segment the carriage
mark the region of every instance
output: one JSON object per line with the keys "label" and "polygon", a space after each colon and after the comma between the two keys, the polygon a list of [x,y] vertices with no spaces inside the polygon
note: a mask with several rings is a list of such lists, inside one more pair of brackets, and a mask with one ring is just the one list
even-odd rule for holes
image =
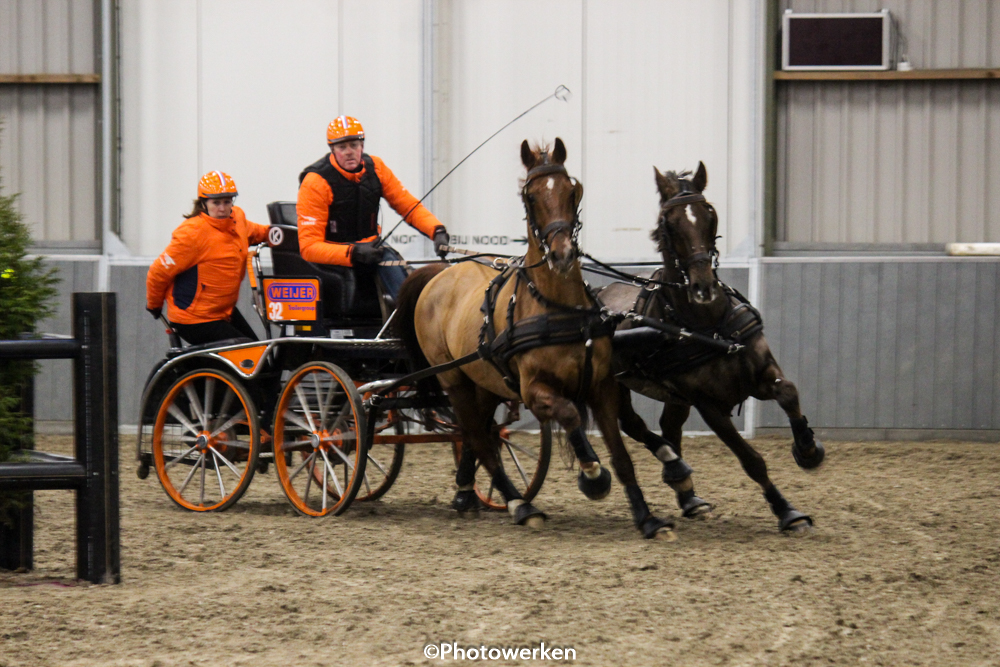
{"label": "carriage", "polygon": [[[142,394],[137,444],[138,476],[144,480],[152,469],[169,497],[180,507],[193,511],[222,511],[237,503],[257,473],[265,473],[273,466],[287,499],[299,513],[310,516],[340,515],[354,502],[377,500],[391,488],[402,467],[406,445],[440,443],[450,445],[458,462],[463,442],[445,395],[421,396],[410,381],[411,361],[401,342],[390,335],[394,304],[372,271],[371,280],[346,267],[317,267],[299,257],[294,202],[274,202],[268,205],[273,275],[263,274],[258,248],[251,248],[246,266],[254,305],[266,333],[262,340],[235,339],[185,347],[168,326],[171,348],[150,374]],[[535,497],[544,480],[551,451],[551,428],[543,423],[537,442],[515,441],[508,429],[520,416],[517,402],[507,403],[500,423],[504,463],[525,499]],[[475,489],[484,506],[503,510],[507,504],[491,485],[485,483]]]}

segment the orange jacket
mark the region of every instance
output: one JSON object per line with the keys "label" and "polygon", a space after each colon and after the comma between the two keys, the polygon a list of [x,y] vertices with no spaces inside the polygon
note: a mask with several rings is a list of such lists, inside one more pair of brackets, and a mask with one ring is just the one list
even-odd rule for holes
{"label": "orange jacket", "polygon": [[248,221],[241,208],[234,206],[230,218],[220,219],[212,218],[203,213],[182,222],[173,232],[171,241],[165,251],[150,267],[146,280],[148,308],[160,308],[166,298],[169,307],[168,320],[180,324],[192,324],[229,319],[239,296],[240,286],[245,272],[249,244],[262,243],[267,237],[268,227]]}
{"label": "orange jacket", "polygon": [[[352,266],[351,257],[352,243],[332,243],[325,240],[330,206],[333,201],[333,193],[327,181],[317,173],[307,173],[298,191],[297,206],[298,237],[301,257],[306,260],[315,263],[348,266]],[[410,193],[405,188],[381,159],[371,155],[382,189],[382,196],[400,216],[409,213],[405,221],[431,239],[436,227],[444,225]],[[338,165],[331,154],[330,163],[346,178],[357,184],[365,172],[363,167],[358,173],[347,172]],[[358,241],[375,240],[375,235]]]}

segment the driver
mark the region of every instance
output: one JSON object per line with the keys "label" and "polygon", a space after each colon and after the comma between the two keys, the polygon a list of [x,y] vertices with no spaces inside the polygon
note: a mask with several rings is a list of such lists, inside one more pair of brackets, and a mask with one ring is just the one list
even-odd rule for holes
{"label": "driver", "polygon": [[[380,158],[364,153],[364,130],[359,121],[351,116],[339,116],[330,123],[327,130],[327,141],[331,151],[302,171],[296,206],[299,247],[302,258],[311,263],[352,267],[375,265],[382,261],[401,260],[401,255],[385,244],[379,243],[381,230],[378,220],[380,199],[384,198],[408,223],[434,242],[436,252],[444,259],[449,241],[449,236],[443,224],[406,189]],[[389,294],[394,298],[407,274],[403,266],[377,266],[378,274]]]}

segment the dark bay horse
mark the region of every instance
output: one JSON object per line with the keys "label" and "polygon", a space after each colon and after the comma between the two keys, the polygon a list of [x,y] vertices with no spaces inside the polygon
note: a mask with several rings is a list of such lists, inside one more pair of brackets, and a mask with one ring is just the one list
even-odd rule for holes
{"label": "dark bay horse", "polygon": [[[731,421],[731,410],[751,396],[761,400],[776,400],[789,417],[794,439],[792,451],[797,464],[804,469],[819,467],[825,455],[822,444],[816,441],[800,408],[797,388],[784,375],[766,343],[761,316],[743,297],[718,281],[714,267],[718,221],[715,211],[702,194],[707,184],[707,171],[701,162],[692,178],[689,172],[662,174],[654,168],[660,199],[660,214],[652,237],[663,257],[664,266],[655,273],[651,289],[616,282],[600,291],[599,297],[603,304],[617,312],[630,312],[696,332],[738,341],[745,348],[734,354],[709,350],[695,342],[665,340],[653,349],[616,349],[614,359],[615,372],[622,384],[620,391],[621,426],[625,433],[643,443],[662,461],[681,454],[682,427],[694,405],[707,424],[736,455],[748,476],[760,485],[782,530],[805,532],[813,525],[810,517],[794,509],[771,481],[764,458],[743,439]],[[629,389],[665,403],[660,421],[663,437],[653,434],[632,408]],[[690,479],[678,482],[663,477],[675,490],[684,516],[691,517],[708,512],[710,505],[696,496]],[[635,326],[628,319],[620,328]]]}
{"label": "dark bay horse", "polygon": [[590,408],[611,453],[612,464],[630,503],[634,521],[645,537],[673,538],[673,524],[652,515],[636,482],[633,465],[618,429],[618,389],[611,372],[611,326],[606,321],[582,278],[577,240],[580,227],[578,211],[583,189],[565,170],[566,148],[558,137],[552,151],[522,143],[521,158],[527,173],[521,188],[528,226],[528,249],[524,259],[503,271],[472,261],[430,265],[412,273],[400,289],[395,330],[419,364],[441,365],[480,351],[481,358],[437,375],[438,381],[449,397],[465,442],[456,477],[458,489],[453,505],[460,510],[473,509],[478,500],[473,489],[477,458],[485,467],[517,524],[541,527],[546,515],[525,500],[506,475],[499,457],[500,438],[494,415],[502,400],[521,400],[542,424],[553,419],[565,429],[581,467],[578,484],[586,496],[596,500],[608,495],[612,476],[601,464],[585,434],[586,406]]}

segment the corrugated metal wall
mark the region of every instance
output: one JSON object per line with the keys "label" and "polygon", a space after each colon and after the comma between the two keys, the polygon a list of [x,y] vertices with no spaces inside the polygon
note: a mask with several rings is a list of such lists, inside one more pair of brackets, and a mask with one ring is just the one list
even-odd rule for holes
{"label": "corrugated metal wall", "polygon": [[[795,260],[767,259],[762,265],[762,307],[769,344],[786,374],[799,387],[802,409],[813,427],[876,430],[1000,430],[1000,282],[1000,262],[995,259],[912,258],[892,260]],[[763,403],[758,424],[762,427],[785,427],[788,421],[775,402]]]}
{"label": "corrugated metal wall", "polygon": [[[777,241],[797,244],[840,243],[915,244],[957,241],[1000,241],[1000,80],[971,80],[967,81],[777,81]],[[885,6],[899,19],[909,59],[915,69],[1000,68],[1000,0],[782,0],[781,7],[799,12],[877,11]]]}
{"label": "corrugated metal wall", "polygon": [[[21,192],[18,205],[31,229],[37,246],[45,248],[99,249],[97,122],[101,111],[98,84],[0,84],[0,121],[4,125],[0,137],[0,175],[5,193]],[[96,49],[99,44],[98,3],[93,0],[0,0],[0,74],[92,74],[98,72]]]}

